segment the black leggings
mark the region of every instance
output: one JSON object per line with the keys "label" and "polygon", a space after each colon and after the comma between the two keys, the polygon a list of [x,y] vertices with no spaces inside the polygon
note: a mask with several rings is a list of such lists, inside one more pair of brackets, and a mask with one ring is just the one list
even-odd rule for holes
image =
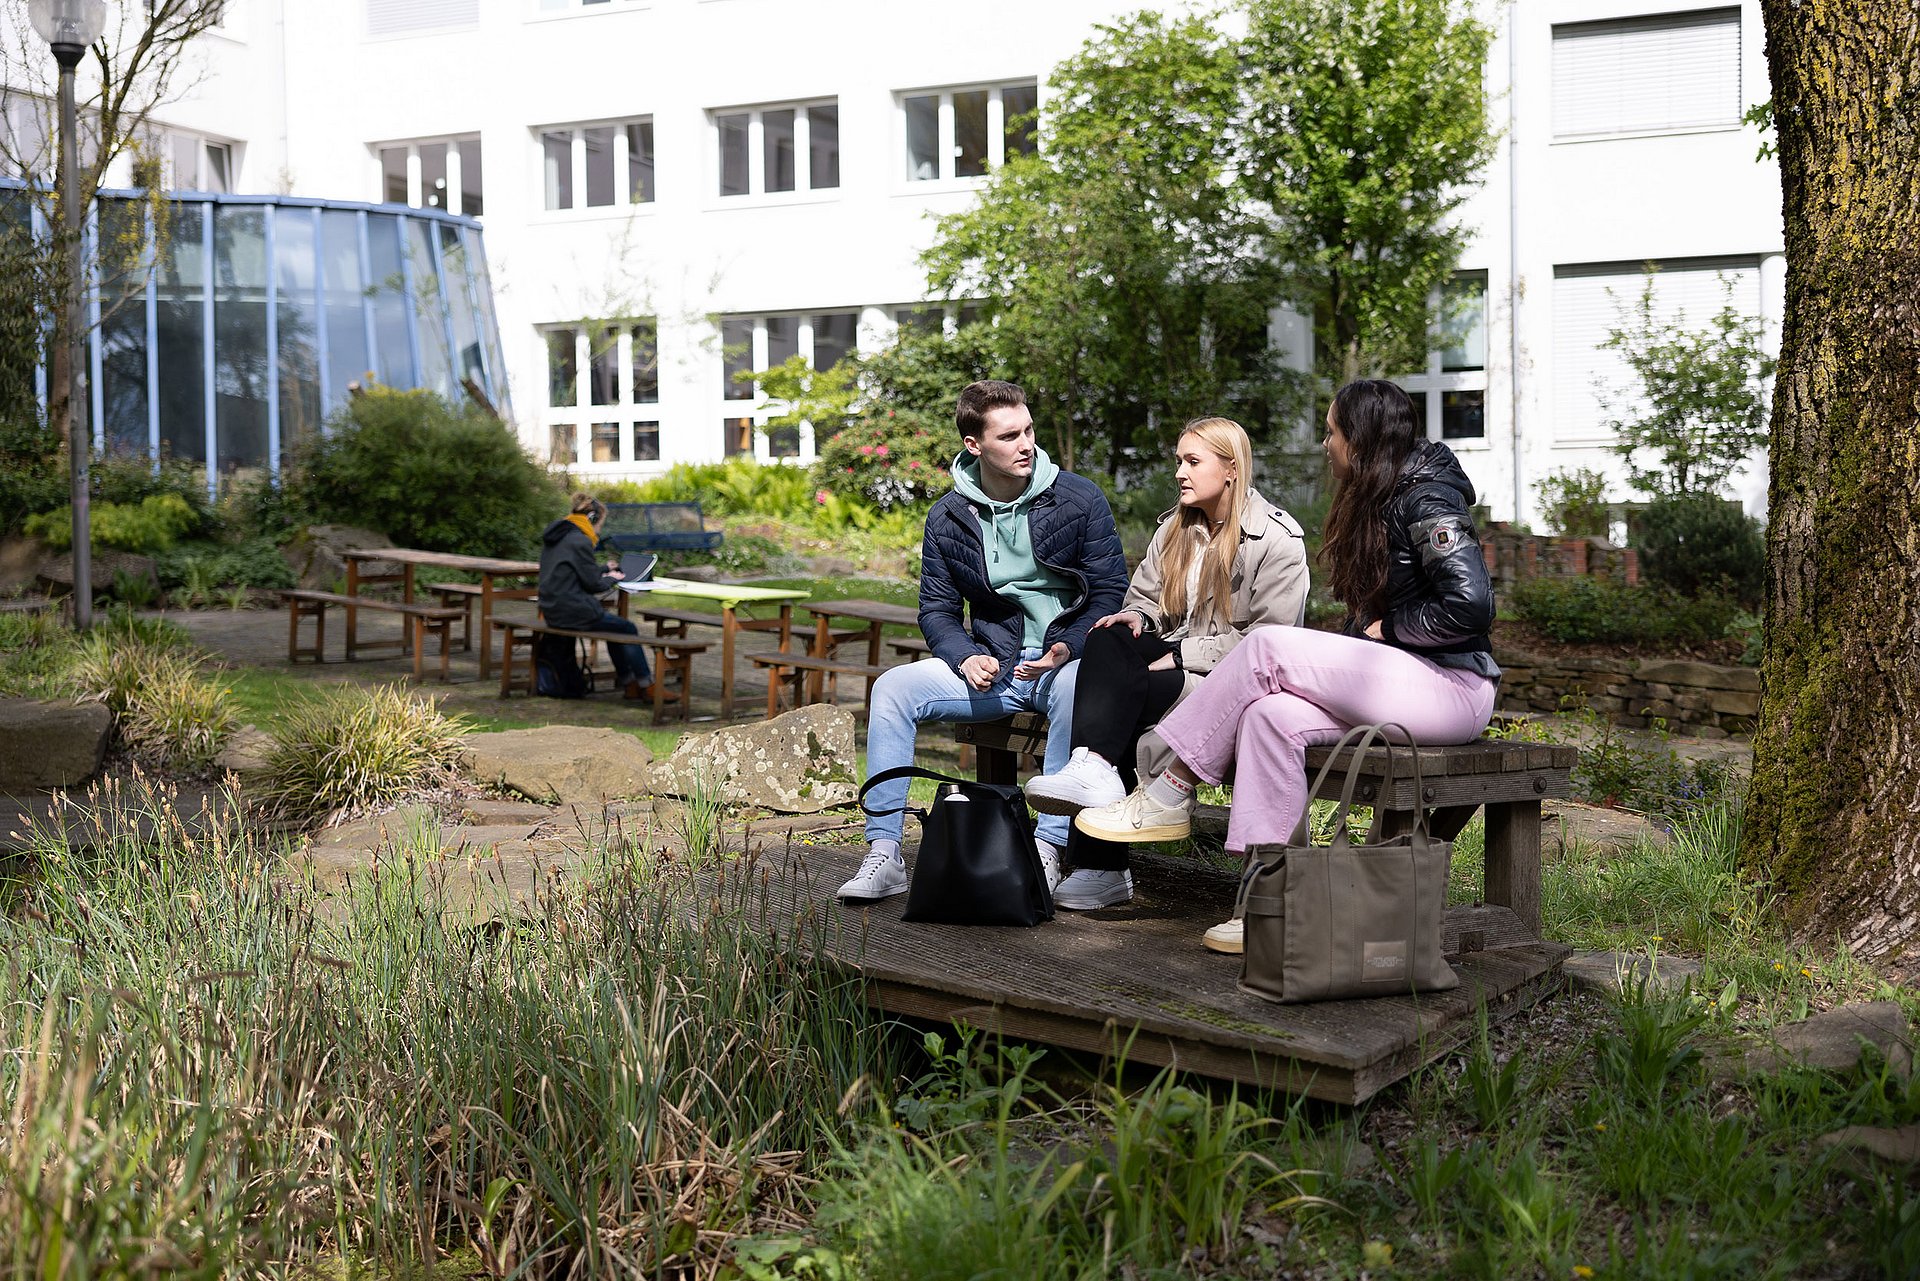
{"label": "black leggings", "polygon": [[[1136,638],[1126,625],[1091,629],[1084,645],[1076,688],[1071,745],[1090,748],[1116,766],[1129,789],[1137,782],[1135,761],[1137,740],[1174,706],[1184,686],[1186,673],[1178,667],[1150,671],[1152,661],[1176,651],[1178,645],[1146,632]],[[1089,837],[1075,828],[1070,833],[1066,859],[1071,866],[1102,870],[1127,869],[1129,845]]]}

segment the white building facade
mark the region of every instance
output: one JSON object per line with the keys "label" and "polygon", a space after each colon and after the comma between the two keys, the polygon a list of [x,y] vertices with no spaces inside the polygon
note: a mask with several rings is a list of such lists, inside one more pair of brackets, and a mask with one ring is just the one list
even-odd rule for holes
{"label": "white building facade", "polygon": [[[734,454],[810,459],[811,439],[756,431],[750,373],[799,354],[821,368],[851,350],[884,345],[900,323],[956,324],[958,307],[932,305],[917,263],[937,215],[963,208],[987,172],[1033,139],[1010,122],[1048,98],[1047,72],[1106,22],[1139,7],[1111,0],[983,1],[964,7],[895,0],[227,0],[221,28],[203,39],[204,73],[183,98],[159,111],[157,142],[174,186],[424,205],[483,223],[515,419],[530,449],[586,478],[637,477]],[[1403,380],[1425,409],[1430,433],[1454,444],[1496,518],[1529,517],[1540,477],[1576,465],[1617,473],[1595,380],[1619,379],[1619,360],[1597,346],[1654,262],[1660,308],[1703,325],[1725,289],[1776,338],[1783,277],[1778,173],[1741,115],[1768,95],[1757,0],[1715,5],[1675,0],[1516,0],[1501,10],[1487,78],[1501,145],[1462,217],[1475,231],[1453,293],[1477,319]],[[1762,467],[1739,480],[1750,507],[1765,499]]]}

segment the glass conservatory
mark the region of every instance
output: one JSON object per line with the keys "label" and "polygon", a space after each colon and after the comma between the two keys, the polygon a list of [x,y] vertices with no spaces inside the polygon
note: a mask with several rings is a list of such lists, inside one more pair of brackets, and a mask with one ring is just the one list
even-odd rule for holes
{"label": "glass conservatory", "polygon": [[[340,407],[355,384],[426,389],[457,399],[477,390],[503,415],[508,412],[505,372],[480,226],[474,220],[425,209],[284,197],[182,193],[155,210],[138,192],[107,192],[98,200],[90,218],[89,385],[95,448],[102,453],[140,453],[207,466],[210,488],[224,476],[280,470],[294,449]],[[28,215],[25,200],[1,201],[15,219]]]}

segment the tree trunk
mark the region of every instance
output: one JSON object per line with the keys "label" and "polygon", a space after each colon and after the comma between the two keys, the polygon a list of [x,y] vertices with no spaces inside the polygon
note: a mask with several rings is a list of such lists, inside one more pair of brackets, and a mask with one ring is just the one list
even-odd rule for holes
{"label": "tree trunk", "polygon": [[1782,174],[1787,267],[1785,320],[1772,416],[1768,593],[1761,706],[1743,852],[1749,867],[1772,880],[1790,929],[1803,940],[1844,943],[1861,955],[1888,960],[1920,958],[1920,0],[1762,0]]}

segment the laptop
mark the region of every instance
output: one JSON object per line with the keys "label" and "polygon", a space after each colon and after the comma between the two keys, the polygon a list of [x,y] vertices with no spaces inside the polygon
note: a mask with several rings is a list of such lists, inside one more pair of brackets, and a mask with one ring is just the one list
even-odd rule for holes
{"label": "laptop", "polygon": [[639,589],[649,582],[658,560],[657,554],[650,552],[630,552],[622,552],[620,562],[621,586],[630,589]]}

